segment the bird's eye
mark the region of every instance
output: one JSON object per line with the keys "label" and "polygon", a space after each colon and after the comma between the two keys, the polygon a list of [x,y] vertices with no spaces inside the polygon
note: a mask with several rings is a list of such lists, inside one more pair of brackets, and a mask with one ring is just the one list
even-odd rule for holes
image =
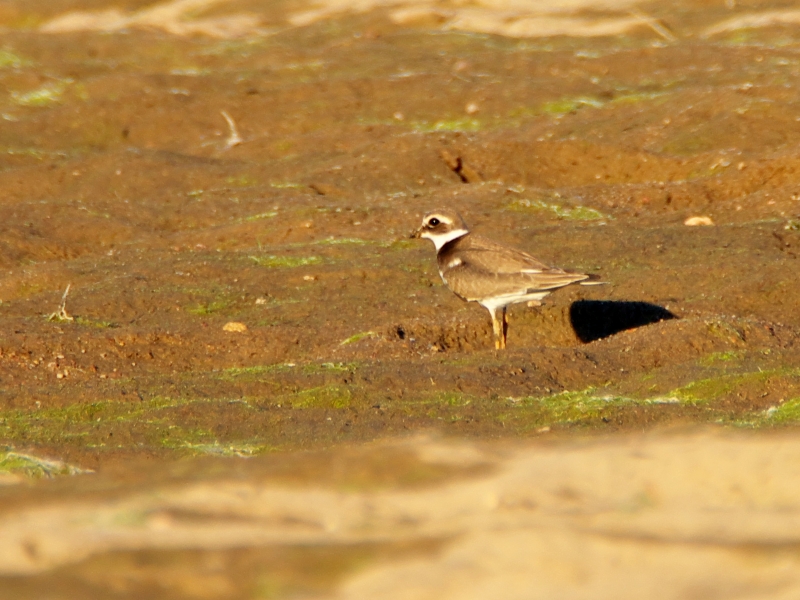
{"label": "bird's eye", "polygon": [[432,218],[428,221],[428,225],[432,227],[438,226],[440,224],[440,220],[436,218]]}

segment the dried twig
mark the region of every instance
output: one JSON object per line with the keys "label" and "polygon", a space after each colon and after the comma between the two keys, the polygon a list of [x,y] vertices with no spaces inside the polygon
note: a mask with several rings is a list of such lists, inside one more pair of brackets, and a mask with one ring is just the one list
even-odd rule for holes
{"label": "dried twig", "polygon": [[630,14],[652,29],[656,33],[669,42],[675,42],[677,38],[661,21],[638,10],[631,10]]}
{"label": "dried twig", "polygon": [[235,123],[231,116],[225,111],[221,111],[222,116],[226,119],[230,130],[230,134],[225,143],[227,148],[233,147],[243,143],[243,139],[241,138],[239,134]]}
{"label": "dried twig", "polygon": [[72,321],[75,319],[67,313],[66,308],[66,303],[67,297],[71,287],[71,283],[67,286],[62,298],[62,300],[58,310],[49,315],[48,318],[49,321]]}

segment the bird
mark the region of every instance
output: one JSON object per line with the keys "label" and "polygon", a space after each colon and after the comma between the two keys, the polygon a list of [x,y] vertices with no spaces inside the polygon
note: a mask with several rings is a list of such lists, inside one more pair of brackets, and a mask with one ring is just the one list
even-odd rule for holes
{"label": "bird", "polygon": [[590,285],[600,283],[594,275],[572,272],[549,266],[523,251],[499,243],[471,232],[461,215],[453,209],[438,209],[427,213],[423,218],[421,225],[410,237],[431,240],[436,248],[439,274],[447,287],[464,301],[480,303],[489,313],[492,320],[495,349],[505,349],[508,328],[507,307],[513,304],[527,302],[532,306],[540,305],[540,301],[554,290],[575,283]]}

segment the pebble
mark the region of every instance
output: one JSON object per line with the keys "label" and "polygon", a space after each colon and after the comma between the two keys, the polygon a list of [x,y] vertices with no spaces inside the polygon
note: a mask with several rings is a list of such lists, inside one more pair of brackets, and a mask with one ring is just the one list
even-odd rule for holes
{"label": "pebble", "polygon": [[244,323],[238,322],[228,322],[223,326],[223,330],[227,332],[245,332],[249,329],[247,327]]}
{"label": "pebble", "polygon": [[713,226],[714,224],[711,218],[707,216],[696,216],[687,218],[684,222],[684,225],[689,226]]}

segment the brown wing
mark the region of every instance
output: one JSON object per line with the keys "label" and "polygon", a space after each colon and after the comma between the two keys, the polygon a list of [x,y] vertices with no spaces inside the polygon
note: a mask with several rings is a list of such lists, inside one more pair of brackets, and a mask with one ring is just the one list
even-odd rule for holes
{"label": "brown wing", "polygon": [[551,291],[567,285],[587,279],[587,275],[567,272],[555,269],[534,273],[495,273],[477,268],[464,260],[462,254],[462,264],[449,269],[444,273],[445,282],[454,293],[467,300],[474,300],[492,296],[520,295]]}
{"label": "brown wing", "polygon": [[500,244],[483,237],[470,234],[463,239],[458,245],[459,256],[474,267],[490,272],[503,273],[518,273],[522,271],[563,272],[559,269],[554,269],[525,252]]}
{"label": "brown wing", "polygon": [[464,265],[447,270],[445,280],[449,288],[459,296],[468,300],[476,300],[491,296],[519,295],[550,291],[586,279],[585,275],[560,272],[554,272],[534,274],[496,274],[472,270],[468,272]]}

